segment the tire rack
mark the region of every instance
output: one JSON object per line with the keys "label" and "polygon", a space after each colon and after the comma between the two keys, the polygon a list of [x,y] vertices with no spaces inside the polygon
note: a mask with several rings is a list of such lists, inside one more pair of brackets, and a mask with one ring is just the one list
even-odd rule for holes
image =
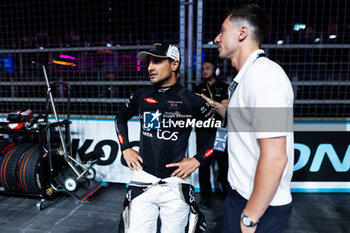
{"label": "tire rack", "polygon": [[[55,188],[56,184],[53,178],[52,154],[50,142],[46,146],[42,139],[47,137],[47,129],[46,124],[39,124],[37,129],[33,130],[20,129],[18,130],[9,129],[7,126],[8,122],[0,122],[0,134],[5,135],[27,135],[31,136],[38,137],[38,143],[37,147],[39,155],[39,161],[40,165],[39,169],[40,179],[40,184],[39,193],[30,193],[31,189],[29,188],[22,190],[18,187],[17,191],[9,190],[11,191],[4,190],[0,192],[2,194],[12,196],[32,197],[42,199],[36,204],[37,208],[41,210],[46,207],[47,198],[52,195],[52,191],[59,192],[65,191],[62,189]],[[49,124],[49,128],[57,127],[57,123]],[[31,143],[32,147],[28,146],[27,149],[31,149],[36,144],[32,144]],[[26,148],[22,148],[23,151],[22,154],[26,153]],[[18,184],[22,184],[24,183],[17,180]],[[44,152],[45,148],[49,148],[47,152]],[[62,122],[61,124],[66,124],[66,122]],[[24,145],[28,143],[20,144],[19,145]],[[14,147],[18,146],[16,144]]]}
{"label": "tire rack", "polygon": [[[68,83],[60,82],[56,82],[49,85],[46,73],[45,67],[43,64],[43,69],[48,87],[46,94],[45,122],[38,122],[38,128],[26,130],[28,129],[13,130],[8,128],[7,122],[0,122],[0,134],[17,135],[37,135],[39,139],[39,143],[40,171],[40,194],[35,194],[19,192],[10,192],[4,191],[0,193],[4,193],[14,195],[41,197],[41,200],[36,205],[38,209],[44,209],[46,205],[46,201],[50,192],[51,195],[53,191],[56,193],[62,192],[66,193],[81,202],[84,201],[103,187],[104,186],[93,180],[79,185],[81,189],[77,190],[68,190],[65,186],[64,180],[68,178],[61,175],[71,172],[75,169],[76,172],[78,168],[73,168],[74,165],[67,162],[67,154],[72,155],[72,151],[70,133],[70,94],[71,88]],[[51,88],[61,84],[67,91],[67,117],[65,120],[59,121],[56,112],[53,99],[51,93]],[[57,129],[60,137],[60,148],[52,148],[51,130]],[[50,104],[57,122],[49,122],[48,118],[49,114]],[[62,128],[64,128],[65,133],[65,137],[63,137]],[[67,165],[71,165],[69,169],[65,169]],[[81,171],[79,176],[85,175]],[[15,190],[21,191],[19,187]],[[76,174],[72,173],[73,178]],[[65,152],[63,155],[61,149]]]}

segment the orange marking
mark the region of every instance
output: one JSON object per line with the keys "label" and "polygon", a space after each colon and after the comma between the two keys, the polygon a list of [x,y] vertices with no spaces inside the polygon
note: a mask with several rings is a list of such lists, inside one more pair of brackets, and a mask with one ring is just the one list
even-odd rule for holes
{"label": "orange marking", "polygon": [[67,66],[71,66],[75,67],[77,65],[72,62],[67,62],[55,60],[53,59],[52,61],[53,63]]}
{"label": "orange marking", "polygon": [[10,158],[14,152],[15,151],[17,150],[19,146],[15,146],[17,147],[13,148],[13,150],[8,152],[8,153],[5,154],[8,156],[5,156],[5,160],[6,158],[7,160],[4,165],[4,172],[2,184],[9,189],[9,187],[7,183],[6,174],[6,170],[7,164]]}
{"label": "orange marking", "polygon": [[[20,182],[22,186],[26,188],[27,191],[29,191],[29,189],[26,183],[25,174],[25,172],[29,159],[34,151],[36,150],[38,146],[34,147],[32,147],[30,151],[29,149],[26,154],[24,159],[25,159],[26,160],[23,167],[23,164],[24,160],[22,161],[21,166],[22,164],[20,171],[20,180],[22,180],[22,182]],[[22,172],[23,174],[23,179],[22,176]]]}
{"label": "orange marking", "polygon": [[7,151],[8,150],[16,144],[13,143],[11,143],[5,147],[1,152],[3,154],[5,154]]}

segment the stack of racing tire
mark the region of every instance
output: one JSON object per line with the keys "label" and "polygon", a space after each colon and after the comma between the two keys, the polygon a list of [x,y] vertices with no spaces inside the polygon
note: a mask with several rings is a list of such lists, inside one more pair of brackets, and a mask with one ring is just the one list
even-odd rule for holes
{"label": "stack of racing tire", "polygon": [[15,144],[5,139],[0,141],[0,183],[1,191],[18,193],[37,194],[41,194],[41,179],[40,158],[40,146],[32,143]]}

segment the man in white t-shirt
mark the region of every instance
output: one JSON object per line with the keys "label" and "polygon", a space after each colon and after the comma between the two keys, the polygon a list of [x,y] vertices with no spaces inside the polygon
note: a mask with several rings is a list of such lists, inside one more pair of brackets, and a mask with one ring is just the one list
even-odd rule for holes
{"label": "man in white t-shirt", "polygon": [[264,51],[260,49],[261,43],[269,35],[270,25],[270,19],[258,5],[250,4],[232,10],[221,26],[221,31],[214,41],[218,44],[219,58],[231,61],[232,66],[237,69],[238,73],[229,88],[229,101],[227,111],[225,106],[208,98],[203,96],[216,112],[227,118],[229,163],[228,180],[230,185],[224,204],[224,216],[223,233],[252,232],[260,232],[277,233],[282,232],[288,221],[291,211],[291,203],[290,182],[292,177],[294,152],[293,145],[293,93],[291,84],[286,74],[280,66],[266,57]]}

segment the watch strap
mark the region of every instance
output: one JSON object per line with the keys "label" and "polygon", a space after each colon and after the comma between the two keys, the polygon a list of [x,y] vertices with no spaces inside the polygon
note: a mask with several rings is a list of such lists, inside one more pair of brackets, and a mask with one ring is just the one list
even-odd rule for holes
{"label": "watch strap", "polygon": [[252,221],[250,217],[244,214],[244,212],[242,212],[241,217],[242,222],[245,226],[249,227],[253,227],[257,225],[259,221],[255,222]]}

